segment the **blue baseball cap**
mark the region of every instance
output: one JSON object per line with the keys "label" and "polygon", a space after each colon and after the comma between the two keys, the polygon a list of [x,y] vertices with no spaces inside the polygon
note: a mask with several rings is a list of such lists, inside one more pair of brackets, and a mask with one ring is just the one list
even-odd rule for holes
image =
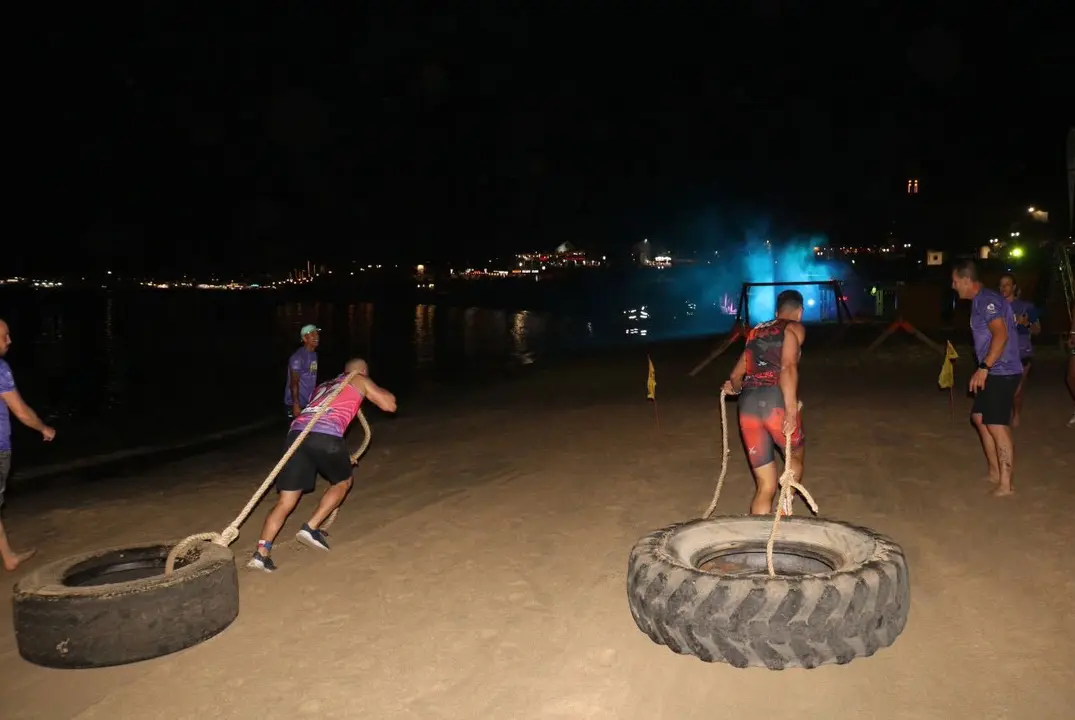
{"label": "blue baseball cap", "polygon": [[320,328],[313,324],[307,324],[301,328],[300,333],[300,338],[304,339],[308,335],[315,332],[320,332]]}

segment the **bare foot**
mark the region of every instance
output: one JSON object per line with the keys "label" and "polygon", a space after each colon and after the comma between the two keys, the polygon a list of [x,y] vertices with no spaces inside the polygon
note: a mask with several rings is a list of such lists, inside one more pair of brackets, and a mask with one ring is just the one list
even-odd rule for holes
{"label": "bare foot", "polygon": [[986,478],[989,483],[995,485],[999,485],[1001,479],[997,476],[990,475]]}
{"label": "bare foot", "polygon": [[1014,495],[1014,489],[1010,488],[1006,488],[998,487],[990,493],[995,497],[1005,497],[1009,496]]}
{"label": "bare foot", "polygon": [[15,571],[24,562],[33,557],[36,553],[36,549],[32,549],[16,554],[13,561],[4,560],[4,567],[8,572]]}

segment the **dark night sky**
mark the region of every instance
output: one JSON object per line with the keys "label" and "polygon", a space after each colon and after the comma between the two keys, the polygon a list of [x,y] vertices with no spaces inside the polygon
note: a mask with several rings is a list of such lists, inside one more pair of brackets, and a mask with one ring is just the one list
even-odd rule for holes
{"label": "dark night sky", "polygon": [[705,223],[728,230],[768,217],[778,232],[818,231],[850,240],[882,226],[909,175],[919,175],[930,207],[951,237],[970,238],[1030,202],[1064,211],[1064,134],[1074,118],[1071,24],[1059,18],[1060,3],[1027,3],[991,14],[968,2],[925,3],[768,1],[700,4],[691,12],[629,10],[626,3],[577,3],[572,12],[556,13],[550,4],[502,1],[429,11],[409,2],[358,4],[349,12],[330,13],[311,4],[235,2],[208,4],[157,2],[110,16],[98,6],[43,19],[31,37],[40,37],[39,60],[26,65],[33,166],[25,211],[39,241],[20,254],[24,270],[114,266],[127,270],[287,267],[303,259],[433,259],[555,245],[565,239],[595,250],[623,250],[645,234],[690,243]]}

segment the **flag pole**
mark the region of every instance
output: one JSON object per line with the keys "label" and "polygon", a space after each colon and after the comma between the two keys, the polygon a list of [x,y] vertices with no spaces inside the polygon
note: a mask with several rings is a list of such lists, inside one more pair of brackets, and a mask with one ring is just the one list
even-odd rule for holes
{"label": "flag pole", "polygon": [[655,392],[656,383],[655,378],[655,370],[651,358],[647,352],[648,377],[647,378],[647,399],[652,401],[654,410],[655,421],[658,434],[660,435],[661,433],[657,403]]}
{"label": "flag pole", "polygon": [[[956,356],[947,361],[950,362],[952,370],[952,383],[949,387],[949,399],[950,421],[954,421],[954,388],[956,379],[955,372],[955,367],[958,356],[954,351],[953,347],[951,354]],[[948,347],[951,347],[950,341],[948,341]],[[948,351],[946,347],[946,354]]]}
{"label": "flag pole", "polygon": [[950,420],[954,420],[954,394],[955,376],[954,372],[955,362],[959,357],[950,341],[947,341],[945,351],[945,358],[943,362],[940,376],[938,378],[938,382],[941,388],[948,390],[949,400],[949,408]]}

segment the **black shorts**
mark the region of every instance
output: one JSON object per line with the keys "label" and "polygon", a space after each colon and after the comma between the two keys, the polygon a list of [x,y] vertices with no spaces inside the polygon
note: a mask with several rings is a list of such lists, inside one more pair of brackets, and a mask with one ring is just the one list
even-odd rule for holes
{"label": "black shorts", "polygon": [[986,425],[1006,426],[1010,424],[1014,398],[1022,378],[1021,374],[1016,375],[988,375],[984,388],[976,394],[971,411],[972,415],[982,415],[982,422]]}
{"label": "black shorts", "polygon": [[[275,479],[276,491],[294,491],[311,492],[315,487],[318,473],[326,478],[330,484],[334,485],[351,479],[353,471],[348,448],[343,438],[311,431]],[[290,431],[286,437],[285,451],[291,446],[301,431]]]}

